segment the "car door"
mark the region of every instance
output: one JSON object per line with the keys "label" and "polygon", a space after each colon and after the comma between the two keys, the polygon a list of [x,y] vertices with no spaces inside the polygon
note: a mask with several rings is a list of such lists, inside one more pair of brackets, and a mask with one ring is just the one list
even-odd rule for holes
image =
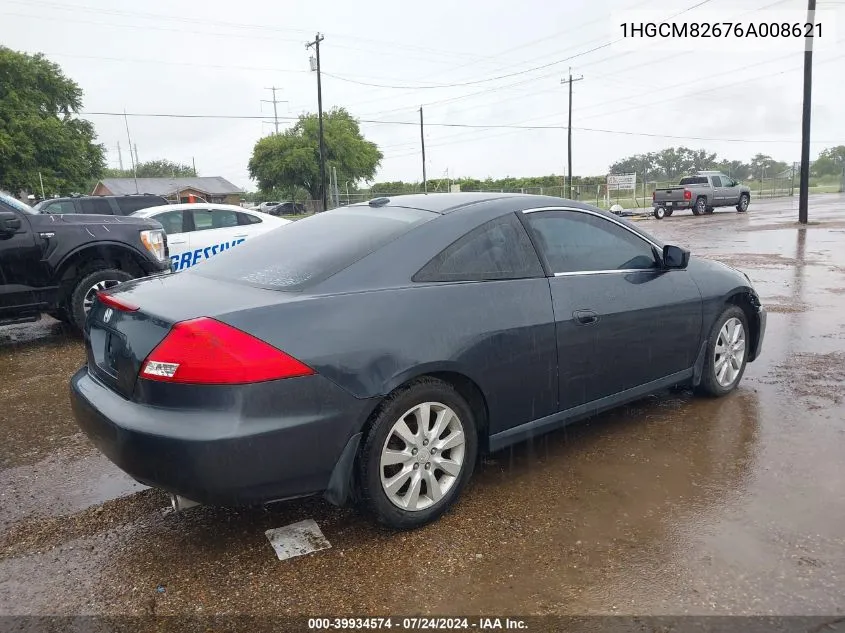
{"label": "car door", "polygon": [[738,183],[731,178],[722,175],[723,205],[726,206],[733,206],[739,204],[740,192],[740,188]]}
{"label": "car door", "polygon": [[192,218],[192,228],[190,240],[191,257],[188,266],[194,266],[216,255],[245,241],[249,235],[249,227],[239,224],[239,212],[231,209],[197,205],[192,207],[189,212]]}
{"label": "car door", "polygon": [[[191,249],[190,233],[191,227],[186,221],[187,214],[182,210],[171,210],[162,212],[149,216],[161,224],[167,236],[167,242],[171,260],[171,270],[175,272],[183,268],[183,263],[185,268],[190,267]],[[183,262],[183,256],[188,261]]]}
{"label": "car door", "polygon": [[709,183],[712,190],[712,199],[710,202],[710,206],[716,207],[720,206],[724,206],[724,190],[722,186],[721,178],[718,176],[708,176]]}
{"label": "car door", "polygon": [[82,214],[111,215],[115,215],[115,207],[113,207],[111,201],[104,197],[91,197],[87,198],[82,198],[77,201]]}
{"label": "car door", "polygon": [[620,221],[592,211],[579,209],[542,209],[523,213],[551,274],[550,283],[555,316],[559,364],[559,384],[561,411],[613,396],[692,368],[698,350],[702,319],[702,300],[697,287],[686,270],[665,270],[660,266],[657,246]]}
{"label": "car door", "polygon": [[7,205],[0,204],[0,319],[6,310],[14,308],[18,311],[26,306],[37,308],[43,300],[42,293],[50,280],[42,255],[42,246],[43,238],[34,234],[26,213],[17,210]]}

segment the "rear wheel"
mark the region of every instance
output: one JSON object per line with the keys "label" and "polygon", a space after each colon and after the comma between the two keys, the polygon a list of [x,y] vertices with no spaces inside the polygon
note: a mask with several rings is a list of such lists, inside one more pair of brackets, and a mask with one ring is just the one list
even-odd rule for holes
{"label": "rear wheel", "polygon": [[477,437],[474,419],[469,406],[451,385],[432,378],[424,378],[398,390],[387,399],[374,420],[361,451],[359,462],[359,478],[364,502],[381,523],[397,529],[412,529],[435,520],[454,504],[472,474],[477,452]]}
{"label": "rear wheel", "polygon": [[742,194],[740,198],[739,203],[736,207],[737,211],[743,213],[747,211],[749,204],[750,200],[748,194]]}
{"label": "rear wheel", "polygon": [[134,278],[131,274],[118,269],[104,268],[89,273],[78,279],[70,295],[70,314],[72,324],[81,331],[88,313],[99,291],[110,289],[124,282]]}
{"label": "rear wheel", "polygon": [[665,211],[665,216],[667,217],[671,217],[673,212],[673,209],[671,208],[667,208]]}
{"label": "rear wheel", "polygon": [[749,343],[749,331],[745,314],[742,309],[736,306],[728,306],[713,325],[707,344],[707,349],[701,381],[697,390],[702,393],[712,396],[723,396],[735,389],[742,377],[746,367]]}
{"label": "rear wheel", "polygon": [[705,211],[706,214],[711,214],[715,211],[714,207],[710,206],[708,206]]}
{"label": "rear wheel", "polygon": [[692,210],[694,215],[702,215],[706,213],[707,205],[706,199],[703,197],[699,197],[696,201],[694,206]]}

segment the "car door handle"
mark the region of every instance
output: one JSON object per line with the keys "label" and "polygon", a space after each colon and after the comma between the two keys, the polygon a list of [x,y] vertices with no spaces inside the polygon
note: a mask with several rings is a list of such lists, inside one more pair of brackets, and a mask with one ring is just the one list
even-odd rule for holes
{"label": "car door handle", "polygon": [[594,311],[588,310],[577,310],[573,312],[573,316],[577,324],[584,325],[588,325],[596,323],[598,320],[598,315]]}

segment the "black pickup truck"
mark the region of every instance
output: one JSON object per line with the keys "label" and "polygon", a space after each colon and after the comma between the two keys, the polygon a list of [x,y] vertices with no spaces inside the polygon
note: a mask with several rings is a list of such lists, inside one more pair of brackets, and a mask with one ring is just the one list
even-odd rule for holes
{"label": "black pickup truck", "polygon": [[78,214],[57,215],[41,214],[10,196],[0,192],[0,325],[36,321],[43,312],[81,329],[97,292],[138,277],[171,272],[165,232],[157,221],[140,217]]}

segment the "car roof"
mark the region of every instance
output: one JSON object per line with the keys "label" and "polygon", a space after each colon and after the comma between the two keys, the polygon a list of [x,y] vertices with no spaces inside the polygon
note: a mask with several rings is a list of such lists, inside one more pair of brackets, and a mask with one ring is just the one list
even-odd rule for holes
{"label": "car roof", "polygon": [[197,203],[185,203],[162,205],[146,208],[135,212],[133,215],[142,216],[144,217],[164,211],[173,211],[186,210],[200,208],[210,208],[240,212],[244,212],[253,214],[258,213],[263,216],[269,214],[264,214],[260,212],[235,205],[199,202]]}

